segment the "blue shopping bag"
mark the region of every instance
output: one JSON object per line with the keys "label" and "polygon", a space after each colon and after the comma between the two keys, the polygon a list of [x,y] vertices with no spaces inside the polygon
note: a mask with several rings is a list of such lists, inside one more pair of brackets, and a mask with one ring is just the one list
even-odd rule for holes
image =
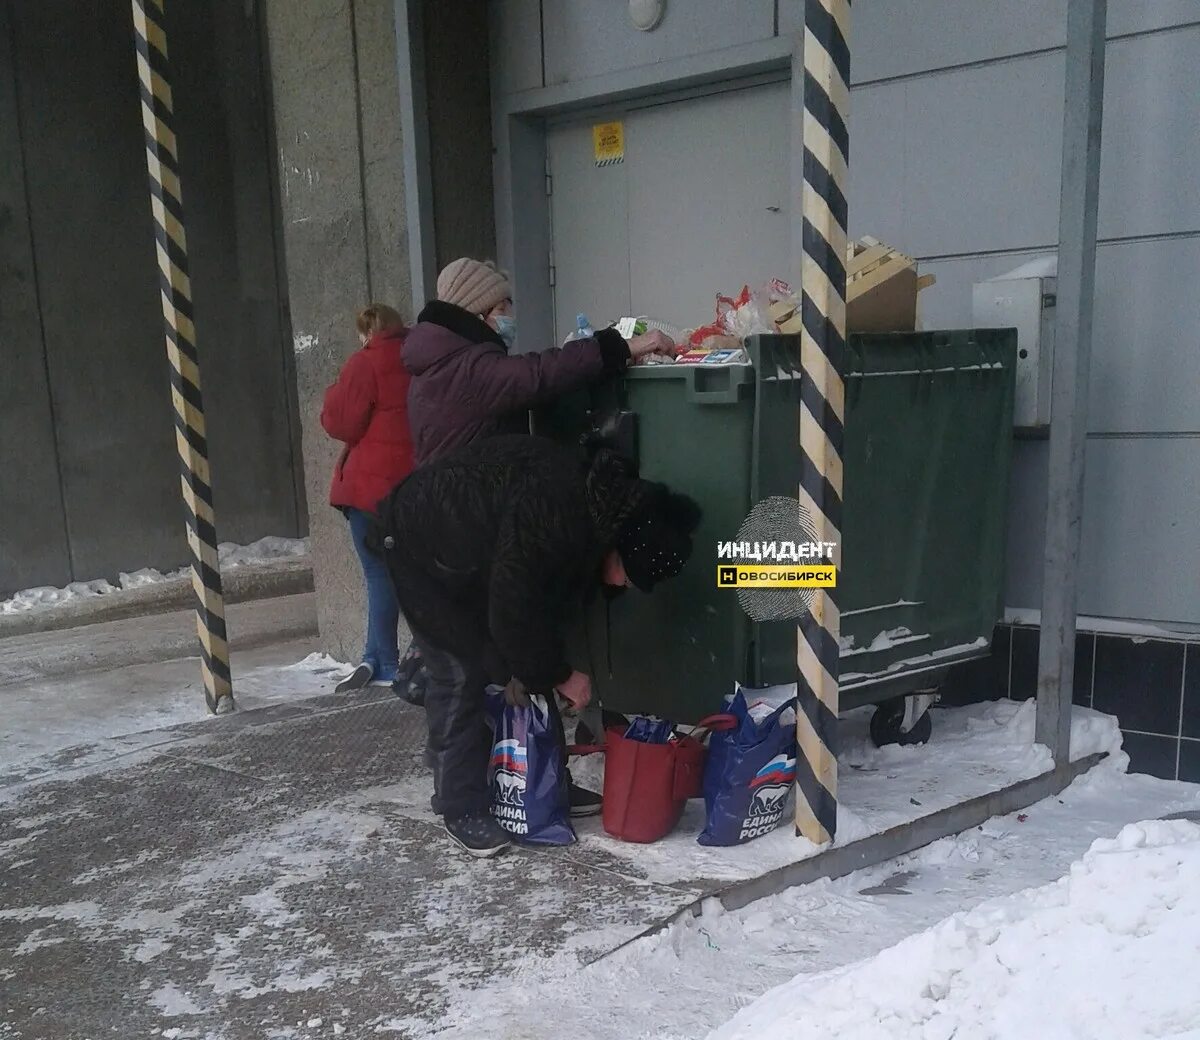
{"label": "blue shopping bag", "polygon": [[726,709],[734,724],[727,730],[714,730],[711,736],[703,783],[707,823],[698,840],[702,845],[725,846],[740,844],[774,830],[782,820],[795,777],[796,764],[795,701],[785,700],[757,722],[753,716],[744,691],[739,689]]}
{"label": "blue shopping bag", "polygon": [[558,722],[546,697],[531,695],[529,706],[517,707],[508,704],[500,687],[488,687],[487,706],[494,730],[489,776],[492,793],[492,812],[499,824],[519,842],[542,845],[568,845],[577,840],[569,819],[569,801],[564,751]]}

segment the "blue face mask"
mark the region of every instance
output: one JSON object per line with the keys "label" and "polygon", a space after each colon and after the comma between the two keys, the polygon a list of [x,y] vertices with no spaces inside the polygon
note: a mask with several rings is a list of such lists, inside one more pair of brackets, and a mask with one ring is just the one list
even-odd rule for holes
{"label": "blue face mask", "polygon": [[501,337],[508,349],[512,348],[515,342],[517,331],[516,320],[513,316],[507,315],[496,315],[494,319],[497,334]]}

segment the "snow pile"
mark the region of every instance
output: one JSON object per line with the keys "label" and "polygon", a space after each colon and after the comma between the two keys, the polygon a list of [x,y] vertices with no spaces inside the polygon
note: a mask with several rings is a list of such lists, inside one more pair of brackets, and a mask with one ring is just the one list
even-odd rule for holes
{"label": "snow pile", "polygon": [[1194,981],[1200,966],[1200,826],[1186,821],[1155,821],[1125,826],[1116,839],[1097,840],[1064,880],[956,915],[858,964],[814,975],[800,976],[772,991],[711,1034],[711,1040],[795,1040],[836,1036],[844,1040],[947,1040],[952,1037],[993,1037],[999,1040],[1026,1040],[1030,1037],[1179,1037],[1200,1023],[1200,989]]}
{"label": "snow pile", "polygon": [[[868,733],[873,707],[844,712],[839,725],[839,797],[836,845],[843,845],[1049,771],[1054,766],[1048,749],[1035,743],[1036,703],[1003,700],[959,708],[934,710],[933,740],[926,745],[875,747]],[[678,828],[664,839],[649,846],[628,845],[604,834],[599,819],[576,822],[580,843],[630,863],[650,881],[667,884],[687,883],[701,877],[707,881],[739,881],[815,855],[823,848],[796,837],[787,812],[781,828],[740,847],[722,848],[697,846],[696,837],[705,825],[705,802],[697,798],[688,803]],[[1075,705],[1072,716],[1072,760],[1107,751],[1113,767],[1123,772],[1129,762],[1121,750],[1121,735],[1116,718]],[[603,787],[603,755],[572,759],[572,771],[575,781],[598,791]]]}
{"label": "snow pile", "polygon": [[218,548],[219,560],[222,567],[233,567],[307,555],[309,551],[309,538],[292,538],[268,536],[244,546],[231,543],[221,543]]}
{"label": "snow pile", "polygon": [[[190,569],[184,568],[165,573],[153,568],[144,568],[131,572],[120,572],[116,585],[104,578],[89,581],[73,582],[62,588],[46,586],[23,590],[6,600],[0,601],[0,614],[18,614],[33,609],[54,607],[73,601],[118,593],[187,577]],[[244,546],[233,543],[221,543],[218,548],[220,564],[223,569],[307,555],[309,548],[308,538],[300,539],[268,536]]]}
{"label": "snow pile", "polygon": [[[497,975],[487,986],[464,988],[450,1009],[425,1029],[411,1028],[412,1036],[442,1040],[478,1040],[481,1036],[560,1040],[565,1020],[590,1040],[692,1040],[709,1034],[766,992],[802,973],[810,977],[861,962],[960,911],[1058,881],[1098,838],[1110,838],[1131,822],[1200,809],[1200,787],[1125,773],[1107,763],[1088,772],[1062,794],[905,856],[837,880],[790,888],[738,910],[725,911],[716,900],[706,900],[701,917],[684,916],[660,932],[581,969],[569,950],[552,958],[525,957],[512,976]],[[966,1028],[956,1040],[973,1040],[988,1033]],[[804,1007],[791,1002],[788,1011],[793,1020],[804,1017]],[[1045,1033],[1035,1031],[1022,1040],[1041,1040]]]}
{"label": "snow pile", "polygon": [[350,672],[353,666],[334,657],[325,652],[312,652],[298,662],[283,667],[283,671],[297,671],[321,675]]}
{"label": "snow pile", "polygon": [[75,600],[110,594],[120,591],[118,587],[103,579],[86,582],[73,582],[62,588],[48,587],[36,587],[19,592],[7,600],[0,601],[0,614],[16,614],[36,608],[52,607]]}

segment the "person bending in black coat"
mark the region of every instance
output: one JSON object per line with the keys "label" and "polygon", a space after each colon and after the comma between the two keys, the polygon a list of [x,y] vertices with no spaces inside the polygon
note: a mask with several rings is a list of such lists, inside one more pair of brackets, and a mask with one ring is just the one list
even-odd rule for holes
{"label": "person bending in black coat", "polygon": [[634,587],[644,592],[680,572],[689,557],[701,510],[692,499],[638,477],[632,462],[604,448],[583,464],[575,452],[548,440],[526,436],[504,436],[481,440],[415,471],[382,502],[376,543],[388,564],[402,609],[431,674],[426,707],[434,788],[433,809],[443,816],[448,833],[471,855],[491,857],[509,845],[508,834],[491,817],[487,770],[492,740],[485,716],[485,687],[489,681],[538,694],[559,693],[578,710],[591,700],[591,679],[567,662],[564,645],[566,621],[597,586]]}

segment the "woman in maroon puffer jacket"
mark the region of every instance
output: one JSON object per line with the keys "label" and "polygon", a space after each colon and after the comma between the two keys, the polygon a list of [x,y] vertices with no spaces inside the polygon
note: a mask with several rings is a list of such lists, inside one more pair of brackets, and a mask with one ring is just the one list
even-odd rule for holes
{"label": "woman in maroon puffer jacket", "polygon": [[419,466],[431,462],[479,438],[529,432],[529,409],[622,371],[639,358],[654,353],[673,355],[676,347],[664,333],[655,330],[626,341],[615,329],[600,329],[593,337],[538,352],[510,353],[516,334],[511,287],[507,275],[492,263],[462,257],[446,266],[437,279],[437,298],[424,308],[405,341],[402,360],[414,377],[409,402],[415,457]]}
{"label": "woman in maroon puffer jacket", "polygon": [[372,304],[359,313],[356,324],[363,347],[347,360],[336,382],[326,392],[320,421],[328,435],[346,444],[334,472],[329,502],[345,514],[363,571],[367,596],[366,640],[361,664],[338,690],[366,685],[391,685],[397,680],[399,663],[397,634],[400,612],[394,587],[384,562],[367,549],[365,540],[378,505],[413,469],[413,447],[409,424],[407,402],[411,377],[401,362],[400,353],[407,331],[399,314],[387,305]]}

